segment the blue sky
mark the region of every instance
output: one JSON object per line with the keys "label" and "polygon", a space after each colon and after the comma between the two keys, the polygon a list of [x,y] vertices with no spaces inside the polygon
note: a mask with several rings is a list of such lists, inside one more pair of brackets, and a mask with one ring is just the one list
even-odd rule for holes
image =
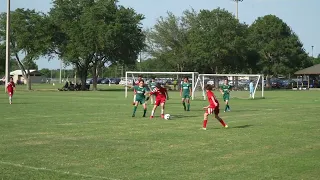
{"label": "blue sky", "polygon": [[[312,46],[314,46],[313,53],[314,57],[320,53],[320,35],[316,32],[320,32],[320,24],[316,17],[320,17],[320,12],[318,9],[320,6],[320,0],[245,0],[239,4],[239,17],[240,21],[250,24],[258,17],[270,14],[274,14],[284,20],[300,38],[303,43],[306,50],[311,56]],[[183,11],[192,7],[196,10],[205,9],[213,9],[218,7],[226,9],[230,12],[235,13],[236,9],[235,3],[231,0],[150,0],[120,0],[120,4],[134,8],[137,12],[145,15],[146,19],[143,21],[144,27],[152,27],[156,21],[157,18],[161,16],[166,16],[167,11],[170,11],[177,15],[182,15]],[[11,10],[18,8],[27,8],[45,12],[49,11],[52,5],[50,0],[11,0]],[[49,62],[44,57],[37,61],[40,70],[42,68],[56,69],[60,67],[60,64],[58,60],[52,60]],[[6,12],[6,0],[0,0],[0,12]]]}

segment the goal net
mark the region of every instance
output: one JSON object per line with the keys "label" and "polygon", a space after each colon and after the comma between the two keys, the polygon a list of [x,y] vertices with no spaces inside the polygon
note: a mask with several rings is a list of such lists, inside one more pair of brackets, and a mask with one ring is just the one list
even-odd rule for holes
{"label": "goal net", "polygon": [[[127,99],[128,95],[128,85],[133,85],[133,84],[138,78],[138,76],[142,76],[142,79],[146,81],[144,82],[147,83],[153,78],[155,78],[157,82],[158,82],[171,88],[172,86],[172,90],[178,90],[182,80],[184,77],[188,77],[189,81],[190,82],[192,86],[192,91],[195,87],[195,82],[197,79],[199,74],[196,72],[145,72],[127,71],[125,74],[125,78],[124,82],[125,88],[125,96]],[[194,99],[194,94],[192,94],[192,99]]]}
{"label": "goal net", "polygon": [[228,84],[232,86],[231,93],[231,97],[236,98],[242,99],[246,99],[251,98],[251,99],[260,98],[264,98],[264,88],[265,84],[264,80],[264,76],[259,74],[199,74],[195,82],[195,84],[193,90],[193,95],[202,96],[198,94],[197,95],[197,90],[198,92],[200,91],[204,100],[206,99],[205,90],[205,86],[206,84],[210,84],[214,86],[216,91],[219,91],[219,87],[224,84],[224,80],[228,78]]}

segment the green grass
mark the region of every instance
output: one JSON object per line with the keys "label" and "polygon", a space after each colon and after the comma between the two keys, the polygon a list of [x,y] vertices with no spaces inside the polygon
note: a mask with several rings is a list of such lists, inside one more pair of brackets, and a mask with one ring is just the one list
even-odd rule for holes
{"label": "green grass", "polygon": [[[131,92],[128,99],[124,99],[124,92],[118,91],[78,92],[70,92],[36,91],[30,92],[22,91],[20,86],[14,97],[14,104],[9,106],[7,94],[1,93],[0,97],[0,179],[8,180],[13,179],[105,179],[164,180],[168,179],[183,180],[228,179],[232,180],[245,179],[253,179],[306,180],[319,179],[320,173],[320,127],[319,123],[320,117],[320,92],[314,91],[269,91],[265,93],[266,99],[248,100],[242,98],[248,96],[247,92],[233,92],[233,97],[242,97],[231,99],[232,112],[221,113],[221,117],[228,123],[230,128],[225,129],[215,120],[208,121],[208,131],[200,130],[203,118],[202,107],[208,103],[199,99],[192,101],[191,112],[184,113],[178,93],[171,93],[171,98],[168,102],[166,112],[174,117],[168,121],[157,119],[142,118],[142,107],[138,109],[136,118],[131,118],[132,108],[132,97]],[[33,86],[38,90],[45,86]],[[48,85],[44,88],[56,89]]]}

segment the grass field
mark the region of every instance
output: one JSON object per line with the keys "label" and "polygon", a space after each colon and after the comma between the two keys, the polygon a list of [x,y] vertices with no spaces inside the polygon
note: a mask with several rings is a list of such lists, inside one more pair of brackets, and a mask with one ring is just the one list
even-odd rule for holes
{"label": "grass field", "polygon": [[[173,92],[167,104],[167,112],[173,116],[172,120],[167,121],[157,118],[153,120],[142,118],[142,107],[137,110],[137,117],[132,118],[132,95],[128,99],[124,99],[124,92],[113,89],[109,91],[85,92],[22,91],[18,89],[14,97],[14,104],[8,105],[8,96],[4,93],[0,93],[0,179],[8,180],[15,179],[34,179],[38,180],[51,179],[97,179],[124,180],[128,179],[141,180],[164,180],[168,179],[185,180],[228,179],[232,180],[247,179],[311,180],[320,178],[320,92],[314,91],[295,92],[291,91],[269,91],[265,93],[266,99],[249,100],[240,98],[232,98],[230,104],[233,112],[221,113],[221,117],[228,123],[229,128],[225,129],[215,120],[209,121],[207,131],[200,130],[203,118],[203,112],[202,107],[208,103],[201,100],[192,100],[191,111],[184,113],[178,93]],[[232,97],[248,97],[248,92],[234,92]],[[41,86],[34,86],[36,90]]]}

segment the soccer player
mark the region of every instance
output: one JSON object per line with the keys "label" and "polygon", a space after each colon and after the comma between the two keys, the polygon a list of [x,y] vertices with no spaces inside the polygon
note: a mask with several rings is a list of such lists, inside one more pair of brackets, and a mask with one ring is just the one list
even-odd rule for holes
{"label": "soccer player", "polygon": [[164,116],[164,112],[165,104],[166,100],[170,100],[169,99],[168,93],[166,88],[163,87],[162,88],[160,83],[157,83],[155,88],[150,92],[150,95],[154,95],[156,96],[156,100],[151,114],[150,119],[154,118],[154,115],[155,111],[160,104],[161,107],[161,117],[163,120]]}
{"label": "soccer player", "polygon": [[223,99],[226,105],[225,108],[224,112],[229,111],[231,111],[229,104],[230,94],[230,92],[232,88],[233,87],[228,84],[228,79],[226,79],[225,78],[224,83],[220,88],[220,91],[223,96]]}
{"label": "soccer player", "polygon": [[249,84],[250,96],[250,98],[253,98],[254,88],[253,81],[251,80]]}
{"label": "soccer player", "polygon": [[146,117],[147,107],[145,102],[146,98],[146,96],[148,93],[148,89],[145,87],[143,79],[142,81],[141,79],[138,86],[134,86],[135,96],[135,101],[132,117],[135,117],[135,115],[137,108],[140,102],[141,105],[143,105],[144,113],[143,112],[143,117]]}
{"label": "soccer player", "polygon": [[[190,98],[192,95],[192,87],[190,83],[189,82],[188,77],[185,77],[182,84],[181,83],[180,95],[182,98],[182,103],[185,111],[190,111]],[[186,105],[187,102],[187,107]]]}
{"label": "soccer player", "polygon": [[7,92],[9,96],[9,103],[12,104],[12,99],[15,89],[15,83],[13,82],[13,78],[11,77],[9,82],[8,83],[6,89],[7,87]]}
{"label": "soccer player", "polygon": [[[155,78],[152,78],[151,82],[148,84],[149,86],[150,91],[153,91],[155,89],[157,82],[156,84]],[[155,104],[155,96],[156,98],[155,94],[152,94],[152,96],[150,96],[151,102],[152,105],[154,101]]]}
{"label": "soccer player", "polygon": [[[135,86],[139,86],[139,82],[142,80],[142,76],[140,75],[139,74],[137,81],[133,81],[133,88]],[[134,88],[134,94],[133,101],[133,105],[135,105],[136,96],[136,92]]]}
{"label": "soccer player", "polygon": [[207,84],[206,87],[206,92],[207,98],[209,102],[209,105],[203,108],[207,111],[204,114],[203,128],[201,129],[206,130],[208,119],[208,115],[213,114],[214,114],[216,119],[221,123],[223,127],[228,128],[228,125],[223,121],[221,117],[219,117],[219,103],[213,92],[212,93],[213,86],[209,84]]}

